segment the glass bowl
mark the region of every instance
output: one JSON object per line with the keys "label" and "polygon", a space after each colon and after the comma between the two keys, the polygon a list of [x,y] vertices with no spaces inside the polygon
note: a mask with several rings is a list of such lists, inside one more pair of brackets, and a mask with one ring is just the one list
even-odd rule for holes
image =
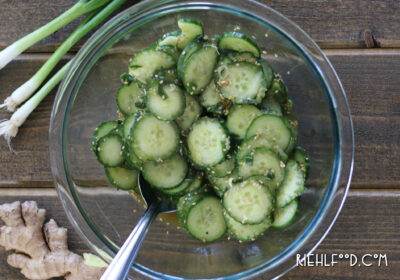
{"label": "glass bowl", "polygon": [[126,72],[129,59],[135,52],[149,46],[164,33],[177,29],[176,20],[185,17],[202,21],[209,36],[228,31],[237,30],[252,37],[263,49],[263,57],[267,59],[273,68],[283,76],[299,122],[299,142],[309,153],[311,161],[311,171],[307,184],[308,190],[301,198],[299,211],[294,222],[284,229],[271,229],[261,238],[253,242],[240,242],[223,238],[216,242],[204,244],[194,239],[171,222],[157,220],[148,233],[129,276],[135,279],[145,276],[158,279],[243,279],[262,274],[269,278],[278,277],[296,265],[296,253],[303,257],[318,245],[332,226],[344,202],[351,178],[353,159],[353,131],[349,109],[343,88],[331,64],[311,38],[296,25],[274,10],[254,1],[217,0],[213,1],[151,1],[142,2],[118,14],[90,38],[76,56],[59,89],[52,112],[50,130],[50,158],[54,179],[59,196],[70,221],[85,242],[98,254],[107,261],[111,260],[145,210],[129,192],[116,190],[108,181],[101,166],[92,153],[91,142],[93,131],[101,122],[118,118],[115,94],[120,85],[119,74]]}

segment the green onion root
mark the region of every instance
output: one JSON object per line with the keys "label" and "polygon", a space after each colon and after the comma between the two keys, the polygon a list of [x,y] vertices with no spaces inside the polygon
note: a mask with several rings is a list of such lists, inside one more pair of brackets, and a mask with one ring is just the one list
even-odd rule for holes
{"label": "green onion root", "polygon": [[52,91],[58,83],[60,83],[70,64],[69,62],[61,68],[39,91],[22,106],[13,114],[9,120],[4,120],[0,122],[0,136],[3,136],[6,140],[11,151],[14,151],[11,146],[11,139],[16,136],[18,132],[18,128],[24,123],[27,118],[32,112],[48,94],[48,93]]}

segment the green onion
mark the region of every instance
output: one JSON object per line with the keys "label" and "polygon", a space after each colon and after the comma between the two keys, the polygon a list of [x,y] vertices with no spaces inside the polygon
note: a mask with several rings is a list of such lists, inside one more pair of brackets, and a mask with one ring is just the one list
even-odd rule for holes
{"label": "green onion", "polygon": [[0,108],[7,107],[8,110],[12,112],[21,104],[26,100],[36,91],[51,72],[64,55],[69,51],[71,47],[90,31],[99,24],[111,13],[122,4],[125,0],[123,1],[114,1],[95,16],[96,10],[89,14],[81,24],[60,46],[35,75],[13,92],[0,106]]}
{"label": "green onion", "polygon": [[[9,120],[4,120],[0,122],[0,136],[2,136],[6,139],[10,149],[12,150],[10,143],[12,138],[16,136],[18,132],[18,128],[22,125],[30,114],[61,80],[66,72],[70,62],[64,66],[32,97],[14,113]],[[75,39],[82,36],[99,24],[108,16],[125,2],[127,0],[114,0],[103,9],[95,15],[90,13],[86,18],[63,44],[64,45],[71,38]],[[43,77],[39,77],[44,80],[48,74],[54,67],[55,63],[48,64],[46,63],[47,67],[52,68],[47,72],[41,72],[41,75],[45,75],[42,73],[48,73]],[[47,61],[51,61],[52,58],[57,52]],[[41,68],[38,73],[42,70]]]}
{"label": "green onion", "polygon": [[80,0],[73,6],[68,10],[50,22],[15,42],[11,45],[0,52],[0,70],[4,67],[17,56],[24,51],[39,41],[53,33],[85,13],[89,12],[107,4],[111,0]]}
{"label": "green onion", "polygon": [[11,138],[16,136],[18,132],[18,128],[22,125],[30,114],[40,103],[47,95],[47,94],[53,90],[62,79],[66,72],[71,62],[68,62],[31,98],[22,106],[15,112],[9,120],[4,120],[0,122],[0,135],[4,136],[7,141],[9,147],[13,152],[13,150],[10,144]]}

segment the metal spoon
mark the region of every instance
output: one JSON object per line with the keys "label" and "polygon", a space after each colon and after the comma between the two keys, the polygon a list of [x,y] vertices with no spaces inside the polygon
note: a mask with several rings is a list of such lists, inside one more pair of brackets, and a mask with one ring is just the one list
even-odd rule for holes
{"label": "metal spoon", "polygon": [[144,201],[147,205],[147,209],[142,217],[114,258],[101,278],[101,280],[118,280],[125,279],[134,261],[150,226],[159,213],[167,213],[176,211],[176,208],[166,201],[159,198],[159,197],[143,177],[141,173],[138,177],[138,183],[140,191]]}

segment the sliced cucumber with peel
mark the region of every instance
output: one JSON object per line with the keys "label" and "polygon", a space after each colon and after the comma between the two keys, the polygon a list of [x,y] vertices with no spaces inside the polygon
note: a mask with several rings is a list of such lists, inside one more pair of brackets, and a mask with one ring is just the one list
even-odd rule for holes
{"label": "sliced cucumber with peel", "polygon": [[253,241],[261,236],[270,228],[271,224],[271,219],[267,218],[263,221],[257,224],[251,225],[253,224],[243,224],[237,221],[229,215],[224,208],[224,216],[227,227],[227,231],[230,236],[232,236],[241,241]]}
{"label": "sliced cucumber with peel", "polygon": [[118,127],[119,126],[121,122],[119,121],[108,121],[101,123],[95,130],[92,140],[93,151],[96,151],[97,145],[98,140],[109,133],[114,129]]}
{"label": "sliced cucumber with peel", "polygon": [[256,106],[247,104],[242,105],[235,105],[231,107],[229,113],[227,117],[226,125],[229,131],[234,134],[241,138],[245,138],[247,129],[250,124],[254,119],[263,114]]}
{"label": "sliced cucumber with peel", "polygon": [[192,96],[186,92],[185,93],[185,98],[186,104],[185,109],[182,115],[178,118],[175,121],[182,130],[185,131],[189,130],[193,123],[199,118],[202,113],[202,108],[196,99]]}
{"label": "sliced cucumber with peel", "polygon": [[123,141],[121,136],[117,134],[108,134],[99,139],[96,148],[96,154],[98,159],[100,163],[107,167],[118,167],[123,165],[124,161],[123,153],[124,145]]}
{"label": "sliced cucumber with peel", "polygon": [[226,159],[224,161],[217,165],[209,169],[211,170],[207,171],[214,177],[218,177],[219,178],[227,176],[231,174],[235,167],[236,163],[235,157],[231,155],[227,155]]}
{"label": "sliced cucumber with peel", "polygon": [[266,99],[265,97],[261,104],[263,112],[267,114],[270,114],[282,117],[283,115],[280,103],[275,100],[275,99],[271,97],[267,97]]}
{"label": "sliced cucumber with peel", "polygon": [[150,48],[138,52],[134,56],[130,62],[129,67],[129,74],[141,82],[145,84],[150,83],[153,76],[157,71],[164,69],[168,69],[176,66],[176,62],[173,56],[170,55],[163,51]]}
{"label": "sliced cucumber with peel", "polygon": [[118,91],[116,98],[118,107],[121,113],[128,115],[132,114],[140,110],[145,102],[145,95],[144,93],[136,81],[134,81],[127,85],[122,85]]}
{"label": "sliced cucumber with peel", "polygon": [[223,198],[223,205],[231,217],[241,224],[257,224],[266,220],[271,214],[274,204],[273,197],[267,189],[262,185],[254,181],[245,181],[230,188],[225,194]]}
{"label": "sliced cucumber with peel", "polygon": [[136,170],[132,170],[121,167],[105,167],[105,172],[110,182],[118,189],[126,190],[130,190],[134,189],[138,187],[138,171]]}
{"label": "sliced cucumber with peel", "polygon": [[238,62],[236,63],[229,63],[224,66],[221,71],[217,73],[216,83],[221,91],[222,95],[229,100],[236,104],[244,104],[248,103],[253,104],[259,104],[265,96],[266,87],[266,83],[261,66],[247,62]]}
{"label": "sliced cucumber with peel", "polygon": [[269,149],[275,152],[280,158],[283,162],[286,162],[288,158],[288,155],[275,143],[269,140],[271,138],[267,135],[263,134],[259,135],[255,135],[250,137],[250,138],[243,140],[239,146],[237,151],[236,156],[238,162],[245,160],[246,155],[250,154],[252,150],[256,149],[257,148],[264,148]]}
{"label": "sliced cucumber with peel", "polygon": [[130,136],[131,130],[135,123],[137,118],[138,118],[138,114],[132,114],[128,116],[124,119],[123,126],[123,130],[122,128],[123,133],[123,137],[125,141],[129,141],[131,138]]}
{"label": "sliced cucumber with peel", "polygon": [[184,63],[180,68],[178,64],[178,74],[181,79],[186,90],[191,94],[198,94],[202,92],[210,82],[213,76],[214,72],[214,68],[217,61],[218,55],[217,49],[211,45],[205,45],[194,52]]}
{"label": "sliced cucumber with peel", "polygon": [[265,135],[266,139],[272,143],[277,144],[281,149],[285,150],[288,146],[291,140],[291,133],[284,120],[277,116],[268,114],[264,114],[254,119],[251,123],[246,133],[246,137],[247,139],[255,135]]}
{"label": "sliced cucumber with peel", "polygon": [[294,160],[289,160],[286,165],[286,172],[285,177],[283,181],[277,191],[276,204],[277,208],[281,208],[287,205],[299,196],[306,190],[305,185],[305,180],[304,175],[299,164]]}
{"label": "sliced cucumber with peel", "polygon": [[260,50],[256,43],[251,39],[245,35],[237,32],[226,32],[219,37],[218,42],[218,48],[222,50],[230,50],[240,52],[248,52],[252,53],[256,58],[260,57]]}
{"label": "sliced cucumber with peel", "polygon": [[190,154],[191,160],[196,164],[203,167],[212,167],[223,161],[230,148],[230,139],[225,129],[220,122],[216,119],[204,117],[194,123],[187,137],[187,144]]}
{"label": "sliced cucumber with peel", "polygon": [[181,32],[180,30],[176,30],[165,34],[158,40],[157,45],[159,46],[163,46],[167,45],[172,46],[177,46],[178,41],[180,34],[181,36]]}
{"label": "sliced cucumber with peel", "polygon": [[146,180],[155,187],[161,189],[170,189],[175,187],[182,183],[186,176],[188,171],[188,165],[186,161],[183,157],[178,154],[168,159],[161,162],[157,162],[149,161],[145,162],[143,166],[143,175]]}
{"label": "sliced cucumber with peel", "polygon": [[301,169],[304,174],[306,179],[308,178],[310,167],[309,161],[309,157],[307,153],[302,147],[298,146],[299,147],[296,147],[294,154],[294,158],[300,165]]}
{"label": "sliced cucumber with peel", "polygon": [[188,210],[186,221],[186,227],[189,233],[194,237],[199,240],[203,242],[210,242],[214,241],[218,239],[225,234],[226,230],[226,226],[225,221],[223,215],[223,208],[220,200],[213,196],[205,196]]}
{"label": "sliced cucumber with peel", "polygon": [[229,190],[232,186],[241,181],[241,178],[239,177],[237,168],[235,168],[230,174],[224,177],[215,177],[210,174],[208,174],[208,179],[212,185],[213,188],[216,193],[219,197],[223,197],[223,196],[227,190]]}
{"label": "sliced cucumber with peel", "polygon": [[149,111],[159,119],[168,121],[169,120],[174,120],[181,116],[184,113],[186,105],[186,100],[184,92],[175,84],[157,84],[157,83],[153,86],[147,92],[146,106]]}
{"label": "sliced cucumber with peel", "polygon": [[288,226],[294,219],[298,210],[298,204],[299,204],[297,199],[294,199],[294,200],[284,207],[275,209],[274,216],[274,220],[272,224],[272,226],[276,228],[280,228]]}
{"label": "sliced cucumber with peel", "polygon": [[276,186],[280,185],[285,175],[285,164],[282,162],[277,154],[271,150],[264,148],[256,148],[249,153],[242,161],[238,162],[238,167],[239,175],[244,179],[252,178],[256,177],[265,177],[270,180],[270,184]]}
{"label": "sliced cucumber with peel", "polygon": [[178,21],[178,27],[180,28],[181,32],[181,33],[178,38],[177,45],[176,45],[178,48],[183,50],[195,37],[204,35],[203,24],[199,21],[191,19],[187,19],[183,18],[179,20]]}
{"label": "sliced cucumber with peel", "polygon": [[226,108],[229,108],[230,104],[229,100],[225,99],[224,97],[216,86],[214,80],[211,80],[211,81],[204,91],[200,94],[199,99],[200,104],[209,112],[220,114],[222,114],[225,112]]}
{"label": "sliced cucumber with peel", "polygon": [[152,115],[147,114],[137,120],[132,130],[131,134],[132,140],[130,144],[131,146],[131,150],[137,155],[140,160],[144,161],[148,160],[157,161],[165,160],[173,155],[177,152],[179,144],[179,132],[175,123],[168,121],[163,121],[158,119]]}

